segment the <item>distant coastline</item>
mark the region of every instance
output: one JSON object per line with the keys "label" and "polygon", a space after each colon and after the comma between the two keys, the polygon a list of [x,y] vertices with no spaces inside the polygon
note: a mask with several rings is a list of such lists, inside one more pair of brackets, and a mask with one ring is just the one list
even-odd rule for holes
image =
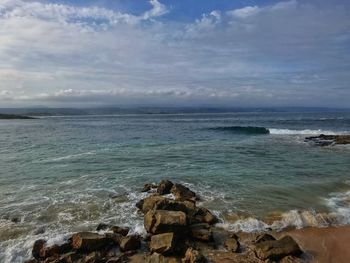
{"label": "distant coastline", "polygon": [[36,119],[36,118],[28,116],[21,115],[11,114],[0,114],[0,119],[3,120],[18,119]]}

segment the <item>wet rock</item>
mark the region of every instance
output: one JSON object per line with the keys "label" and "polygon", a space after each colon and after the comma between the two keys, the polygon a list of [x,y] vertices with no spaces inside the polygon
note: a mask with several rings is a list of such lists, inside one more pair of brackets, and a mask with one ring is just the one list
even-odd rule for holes
{"label": "wet rock", "polygon": [[159,202],[167,198],[161,196],[155,195],[152,196],[150,196],[138,202],[136,205],[143,213],[147,213],[148,211],[153,209],[157,202]]}
{"label": "wet rock", "polygon": [[74,252],[69,252],[59,257],[59,259],[54,261],[56,263],[69,263],[82,262],[86,263],[83,261],[84,255]]}
{"label": "wet rock", "polygon": [[79,232],[81,233],[77,233],[72,236],[72,248],[83,252],[90,252],[99,250],[105,248],[109,245],[110,241],[105,235],[100,235],[96,233],[88,232]]}
{"label": "wet rock", "polygon": [[187,220],[186,213],[179,211],[155,210],[151,210],[144,216],[144,226],[147,232],[153,234],[157,234],[171,232],[177,232],[182,233],[186,232]]}
{"label": "wet rock", "polygon": [[44,234],[46,230],[44,226],[40,227],[38,227],[34,232],[33,234],[36,235]]}
{"label": "wet rock", "polygon": [[152,190],[153,189],[157,188],[157,185],[149,183],[147,183],[147,185],[146,183],[141,191],[142,192],[148,192]]}
{"label": "wet rock", "polygon": [[144,262],[147,263],[181,263],[181,259],[176,257],[166,257],[160,254],[155,252],[156,253],[154,253],[147,257],[146,258]]}
{"label": "wet rock", "polygon": [[23,263],[38,263],[40,262],[36,259],[30,259],[28,260],[27,260]]}
{"label": "wet rock", "polygon": [[169,254],[173,252],[174,252],[176,245],[176,238],[174,233],[164,233],[162,234],[154,235],[151,237],[151,241],[149,247],[151,252],[156,252],[162,254]]}
{"label": "wet rock", "polygon": [[141,240],[140,236],[136,235],[129,235],[131,236],[122,237],[120,240],[120,244],[119,242],[120,249],[122,252],[127,251],[131,251],[139,249],[141,246]]}
{"label": "wet rock", "polygon": [[272,235],[266,233],[259,235],[258,235],[254,241],[252,242],[256,244],[259,243],[266,241],[271,241],[276,240]]}
{"label": "wet rock", "polygon": [[188,188],[181,184],[174,184],[174,185],[171,189],[171,193],[174,195],[176,200],[184,201],[187,200],[195,200],[196,198],[196,194]]}
{"label": "wet rock", "polygon": [[207,242],[213,241],[213,235],[211,230],[209,224],[203,223],[199,224],[195,224],[190,226],[190,231],[191,237],[195,239],[200,241]]}
{"label": "wet rock", "polygon": [[311,141],[320,146],[326,146],[334,144],[341,144],[345,145],[346,144],[350,144],[350,135],[326,135],[322,134],[318,136],[307,137],[306,136],[305,141]]}
{"label": "wet rock", "polygon": [[97,226],[96,231],[107,230],[111,227],[109,224],[101,223]]}
{"label": "wet rock", "polygon": [[157,188],[157,193],[161,195],[170,194],[170,190],[171,190],[174,184],[171,181],[167,180],[162,180],[159,184]]}
{"label": "wet rock", "polygon": [[188,248],[185,254],[185,256],[182,260],[182,263],[203,263],[207,262],[206,258],[198,251],[193,249],[194,248]]}
{"label": "wet rock", "polygon": [[239,251],[240,247],[240,244],[237,239],[233,237],[228,237],[230,238],[227,238],[224,244],[224,245],[227,250],[235,253]]}
{"label": "wet rock", "polygon": [[192,214],[194,214],[195,210],[195,203],[193,202],[187,201],[181,202],[183,201],[177,201],[170,199],[164,199],[156,202],[153,208],[153,209],[158,210],[164,210],[177,211],[181,211],[189,215]]}
{"label": "wet rock", "polygon": [[211,225],[217,223],[218,221],[217,217],[214,215],[207,209],[203,207],[199,207],[201,208],[197,208],[194,216],[194,220],[193,221],[197,223],[207,223]]}
{"label": "wet rock", "polygon": [[40,239],[35,241],[32,249],[32,253],[33,257],[37,259],[44,258],[45,254],[45,251],[46,241],[42,239]]}
{"label": "wet rock", "polygon": [[286,236],[278,240],[263,241],[255,245],[255,252],[258,258],[262,259],[263,260],[269,259],[274,260],[279,260],[284,257],[287,256],[293,256],[300,255],[302,252],[300,248],[296,242],[295,243],[294,239],[289,236]]}
{"label": "wet rock", "polygon": [[127,236],[128,232],[129,234],[130,229],[127,227],[112,226],[110,229],[112,232],[113,230],[113,233],[119,234],[123,236]]}

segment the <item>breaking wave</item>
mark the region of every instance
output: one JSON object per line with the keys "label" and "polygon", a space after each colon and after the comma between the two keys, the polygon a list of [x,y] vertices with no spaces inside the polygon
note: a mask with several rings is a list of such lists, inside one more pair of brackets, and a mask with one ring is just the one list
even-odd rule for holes
{"label": "breaking wave", "polygon": [[270,134],[269,129],[268,129],[264,127],[245,126],[222,126],[224,127],[219,127],[209,128],[210,130],[221,131],[228,131],[233,133],[248,134]]}

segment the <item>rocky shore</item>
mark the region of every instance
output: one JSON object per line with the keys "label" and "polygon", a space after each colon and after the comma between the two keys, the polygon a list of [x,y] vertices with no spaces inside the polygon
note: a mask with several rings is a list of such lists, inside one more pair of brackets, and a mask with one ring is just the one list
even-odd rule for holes
{"label": "rocky shore", "polygon": [[339,145],[341,145],[350,144],[350,135],[326,135],[322,134],[318,136],[307,137],[306,136],[305,141],[310,142],[312,142],[319,146]]}
{"label": "rocky shore", "polygon": [[197,202],[200,198],[197,194],[182,184],[174,183],[164,179],[157,185],[147,183],[141,191],[150,193],[147,197],[139,201],[136,206],[140,213],[144,218],[144,225],[147,235],[142,237],[138,235],[130,233],[129,228],[124,226],[116,226],[105,223],[99,224],[96,229],[89,232],[81,232],[73,234],[65,243],[48,246],[46,240],[35,240],[32,250],[32,258],[26,263],[69,263],[73,262],[88,263],[104,262],[109,263],[134,262],[163,263],[180,262],[184,263],[223,262],[307,262],[308,255],[304,253],[296,241],[289,235],[283,235],[276,233],[236,233],[230,232],[215,225],[219,220],[213,213],[204,207],[198,206]]}

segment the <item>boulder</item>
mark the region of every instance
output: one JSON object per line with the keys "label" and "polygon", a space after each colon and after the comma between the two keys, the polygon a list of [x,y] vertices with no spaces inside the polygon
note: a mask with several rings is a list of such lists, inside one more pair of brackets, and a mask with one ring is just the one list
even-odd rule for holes
{"label": "boulder", "polygon": [[167,180],[162,180],[159,184],[157,188],[157,193],[161,195],[170,194],[170,190],[171,190],[174,184],[171,181]]}
{"label": "boulder", "polygon": [[173,252],[174,252],[176,245],[176,241],[175,234],[171,232],[172,233],[164,233],[162,234],[154,235],[151,237],[151,241],[149,247],[151,252],[156,252],[162,254],[169,254]]}
{"label": "boulder", "polygon": [[136,205],[143,213],[147,213],[148,211],[153,209],[157,202],[159,202],[167,198],[161,196],[155,195],[153,195],[139,201]]}
{"label": "boulder", "polygon": [[136,235],[129,235],[131,236],[122,237],[120,240],[120,244],[119,242],[120,249],[122,252],[126,251],[130,251],[139,249],[141,246],[141,241],[140,236]]}
{"label": "boulder", "polygon": [[155,252],[156,253],[154,253],[147,257],[146,258],[144,262],[147,263],[181,263],[181,259],[176,257],[166,257],[160,254]]}
{"label": "boulder", "polygon": [[266,241],[271,241],[276,240],[272,235],[266,233],[258,235],[254,241],[252,242],[256,244],[259,243]]}
{"label": "boulder", "polygon": [[185,256],[182,260],[182,263],[203,263],[207,262],[206,258],[196,250],[195,250],[192,248],[188,248],[185,254]]}
{"label": "boulder", "polygon": [[147,185],[146,183],[141,191],[142,192],[148,192],[152,190],[153,189],[157,188],[157,185],[149,183],[147,183]]}
{"label": "boulder", "polygon": [[217,223],[218,221],[217,217],[214,215],[207,209],[203,207],[199,207],[201,208],[197,208],[193,219],[194,223],[207,223],[211,225]]}
{"label": "boulder", "polygon": [[37,259],[44,258],[45,254],[45,251],[46,241],[42,239],[40,239],[35,241],[32,249],[32,253],[33,257]]}
{"label": "boulder", "polygon": [[58,260],[52,261],[54,262],[65,263],[82,262],[86,262],[83,260],[84,256],[85,255],[75,252],[70,252],[65,254],[64,254],[60,256]]}
{"label": "boulder", "polygon": [[165,199],[157,201],[154,206],[153,209],[158,210],[164,210],[177,211],[181,211],[187,214],[188,215],[193,215],[195,212],[195,203],[190,201],[176,201],[171,199],[165,198]]}
{"label": "boulder", "polygon": [[74,234],[72,237],[72,248],[83,252],[90,252],[100,250],[104,248],[109,245],[110,241],[105,235],[100,235],[96,233],[88,232],[81,232]]}
{"label": "boulder", "polygon": [[119,234],[123,236],[127,236],[128,232],[129,234],[130,229],[127,227],[112,226],[111,228],[110,226],[110,230],[114,232],[113,233]]}
{"label": "boulder", "polygon": [[96,231],[107,230],[111,227],[110,225],[103,223],[102,223],[98,224],[98,226],[96,227]]}
{"label": "boulder", "polygon": [[237,239],[232,237],[230,237],[226,239],[224,245],[228,251],[235,252],[235,253],[239,251],[240,245]]}
{"label": "boulder", "polygon": [[213,241],[213,235],[211,230],[209,224],[203,223],[199,223],[201,224],[195,224],[190,226],[190,233],[191,237],[195,239],[200,241],[207,242]]}
{"label": "boulder", "polygon": [[264,260],[268,259],[273,260],[279,260],[286,256],[296,256],[301,254],[302,252],[300,248],[296,242],[295,243],[294,239],[289,236],[286,236],[278,240],[263,241],[255,245],[255,252],[258,258]]}
{"label": "boulder", "polygon": [[180,233],[186,232],[187,220],[186,214],[184,212],[178,211],[156,210],[151,210],[146,213],[144,220],[144,226],[147,232],[153,234],[157,234],[171,232],[182,232]]}
{"label": "boulder", "polygon": [[176,200],[184,201],[187,200],[195,200],[196,198],[196,194],[188,188],[181,184],[174,184],[172,188],[171,189],[171,193],[174,195]]}

